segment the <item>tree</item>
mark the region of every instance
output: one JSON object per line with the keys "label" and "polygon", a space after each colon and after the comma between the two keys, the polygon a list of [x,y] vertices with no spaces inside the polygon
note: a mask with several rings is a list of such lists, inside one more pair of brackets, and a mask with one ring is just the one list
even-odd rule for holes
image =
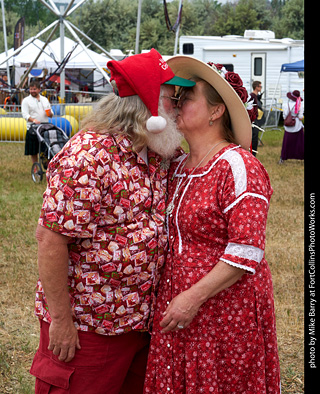
{"label": "tree", "polygon": [[214,0],[192,0],[184,5],[183,12],[183,16],[181,28],[182,33],[186,35],[211,35],[211,29],[214,25],[217,18],[217,13],[221,8],[221,4]]}
{"label": "tree", "polygon": [[[8,49],[10,49],[14,44],[14,31],[17,20],[18,21],[19,17],[15,12],[11,11],[6,11],[5,14],[5,20],[6,24],[7,36]],[[5,50],[4,45],[4,37],[3,30],[2,19],[1,17],[0,26],[1,30],[0,31],[0,50],[1,54]]]}
{"label": "tree", "polygon": [[[271,30],[275,32],[277,38],[290,37],[296,39],[304,39],[304,0],[236,0],[222,4],[217,0],[184,0],[179,35],[242,35],[246,29],[256,29]],[[89,36],[107,50],[118,48],[125,52],[135,48],[138,0],[88,0],[68,18]],[[173,54],[175,34],[167,29],[164,13],[163,0],[142,0],[142,6],[139,49],[149,49],[153,47],[163,54]],[[13,44],[13,31],[15,24],[21,16],[25,15],[25,39],[34,35],[57,18],[38,0],[4,0],[5,4],[8,44],[10,48]],[[176,21],[178,14],[179,0],[175,0],[168,3],[168,11],[172,25]],[[3,44],[2,21],[0,21],[0,51],[4,50]],[[44,41],[49,33],[40,37]],[[59,36],[58,30],[53,39]],[[69,36],[67,29],[65,34]]]}
{"label": "tree", "polygon": [[283,7],[279,16],[275,18],[273,26],[276,36],[280,38],[289,37],[293,39],[304,39],[304,0],[287,0]]}
{"label": "tree", "polygon": [[75,25],[80,26],[84,32],[103,47],[107,49],[118,48],[124,50],[134,48],[137,11],[137,0],[135,0],[128,2],[124,0],[106,0],[94,2],[90,0],[83,5],[76,13],[72,15],[71,19]]}
{"label": "tree", "polygon": [[227,3],[218,8],[215,22],[211,26],[208,30],[208,34],[221,36],[226,35],[243,35],[245,30],[252,29],[269,29],[272,20],[270,8],[267,0],[263,0],[258,2],[253,0],[241,0],[236,3]]}
{"label": "tree", "polygon": [[54,21],[55,17],[52,12],[51,12],[41,3],[37,0],[4,0],[5,7],[6,11],[12,11],[16,13],[20,17],[24,16],[26,25],[37,25],[38,21],[42,21],[44,25],[52,23]]}

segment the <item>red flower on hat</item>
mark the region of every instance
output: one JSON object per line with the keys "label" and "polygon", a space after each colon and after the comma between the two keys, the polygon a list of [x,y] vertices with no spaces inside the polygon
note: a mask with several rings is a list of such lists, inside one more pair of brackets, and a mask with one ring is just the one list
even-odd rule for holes
{"label": "red flower on hat", "polygon": [[218,63],[215,64],[211,62],[207,63],[212,66],[214,64],[217,69],[220,70],[224,67],[222,64],[216,64]]}
{"label": "red flower on hat", "polygon": [[256,118],[256,110],[252,107],[256,104],[247,99],[249,98],[248,93],[246,89],[243,85],[243,82],[239,75],[239,74],[230,71],[226,71],[225,67],[221,64],[211,62],[206,63],[216,70],[230,85],[233,88],[244,104],[248,113],[249,117],[252,123]]}
{"label": "red flower on hat", "polygon": [[242,86],[238,87],[237,85],[235,88],[234,86],[234,89],[240,98],[243,103],[246,103],[248,98],[248,94],[246,88],[245,88]]}
{"label": "red flower on hat", "polygon": [[227,72],[225,76],[225,80],[231,85],[238,95],[243,103],[246,103],[248,98],[248,94],[246,89],[243,86],[243,82],[239,75],[239,74],[232,72]]}
{"label": "red flower on hat", "polygon": [[[214,63],[210,62],[206,63],[218,71],[221,76],[226,80],[235,91],[238,95],[243,103],[246,104],[248,100],[248,93],[246,89],[243,85],[243,82],[239,75],[239,74],[230,71],[226,71],[225,67],[221,64]],[[251,120],[252,115],[251,112],[253,112],[251,108],[247,108],[248,113]]]}
{"label": "red flower on hat", "polygon": [[232,72],[230,72],[230,71],[226,73],[225,78],[226,80],[233,88],[238,87],[242,87],[243,85],[242,79],[240,78],[239,74]]}

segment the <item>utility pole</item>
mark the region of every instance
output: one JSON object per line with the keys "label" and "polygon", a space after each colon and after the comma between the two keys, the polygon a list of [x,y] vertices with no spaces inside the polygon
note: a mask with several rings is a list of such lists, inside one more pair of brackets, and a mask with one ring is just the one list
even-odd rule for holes
{"label": "utility pole", "polygon": [[[178,41],[179,37],[179,33],[181,20],[177,19],[179,20],[178,26],[176,32],[175,40],[174,51],[174,55],[178,54],[177,53]],[[181,11],[182,0],[180,0],[179,4],[178,13],[178,17],[179,19],[179,15]]]}
{"label": "utility pole", "polygon": [[[6,57],[8,56],[7,36],[6,32],[5,13],[4,4],[4,0],[1,0],[2,13],[3,27],[4,38],[4,42]],[[7,82],[10,87],[11,87],[10,69],[9,66],[9,61],[8,59],[6,63],[7,73]]]}
{"label": "utility pole", "polygon": [[139,50],[139,44],[140,28],[141,12],[141,8],[142,0],[139,0],[138,8],[137,21],[136,38],[135,50],[135,54],[138,54]]}
{"label": "utility pole", "polygon": [[[64,59],[65,56],[64,51],[64,46],[65,28],[63,18],[64,17],[60,16],[60,64]],[[61,102],[64,103],[65,101],[65,67],[63,67],[60,74],[60,94]],[[60,14],[63,15],[65,11],[64,5],[60,5]]]}

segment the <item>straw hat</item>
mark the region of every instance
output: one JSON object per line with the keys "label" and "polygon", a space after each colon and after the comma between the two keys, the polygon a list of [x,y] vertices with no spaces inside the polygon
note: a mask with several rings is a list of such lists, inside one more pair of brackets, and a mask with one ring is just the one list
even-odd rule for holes
{"label": "straw hat", "polygon": [[[241,100],[239,96],[233,88],[219,72],[209,65],[199,60],[189,56],[178,55],[167,60],[167,62],[174,74],[180,77],[187,78],[192,78],[197,77],[203,79],[213,87],[219,94],[222,98],[229,112],[231,123],[231,129],[234,134],[236,142],[241,145],[245,149],[249,149],[251,144],[252,136],[252,128],[249,116],[244,104]],[[242,85],[242,81],[238,75],[234,73],[232,74],[237,76]],[[246,90],[246,95],[246,101],[248,96]],[[243,87],[240,89],[245,90]]]}

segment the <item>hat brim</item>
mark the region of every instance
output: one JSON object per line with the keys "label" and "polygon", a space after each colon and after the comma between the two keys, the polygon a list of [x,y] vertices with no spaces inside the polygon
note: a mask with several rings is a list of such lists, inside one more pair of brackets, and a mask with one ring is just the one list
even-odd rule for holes
{"label": "hat brim", "polygon": [[167,60],[168,65],[176,75],[187,79],[192,78],[199,78],[204,80],[212,86],[219,94],[222,98],[228,110],[231,121],[231,128],[237,143],[241,145],[245,149],[249,149],[251,144],[252,136],[252,128],[250,119],[246,109],[243,103],[238,95],[228,82],[215,70],[212,67],[201,61],[192,57],[183,55],[177,55]]}
{"label": "hat brim", "polygon": [[176,76],[173,77],[173,78],[168,81],[164,82],[164,84],[179,86],[184,87],[193,87],[196,83],[193,81],[183,78]]}
{"label": "hat brim", "polygon": [[[297,97],[291,94],[293,93],[289,92],[287,94],[287,98],[292,99],[290,100],[295,101],[299,98]],[[299,96],[302,102],[304,100]]]}

